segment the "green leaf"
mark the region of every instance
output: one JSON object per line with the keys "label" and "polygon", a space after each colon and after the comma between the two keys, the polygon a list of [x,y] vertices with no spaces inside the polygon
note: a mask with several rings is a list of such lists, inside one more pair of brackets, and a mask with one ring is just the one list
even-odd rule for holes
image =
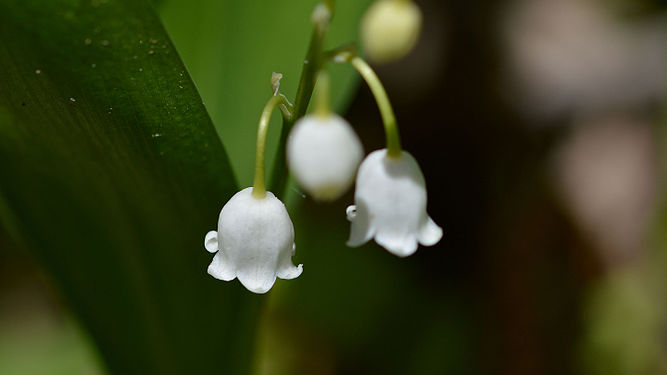
{"label": "green leaf", "polygon": [[[197,85],[232,161],[232,165],[241,186],[249,186],[252,181],[254,154],[257,125],[262,108],[271,94],[270,80],[272,71],[282,73],[281,90],[293,101],[312,29],[310,14],[317,2],[312,0],[270,1],[175,0],[161,0],[160,13],[167,29]],[[327,46],[331,48],[356,41],[360,17],[372,0],[338,0],[335,6],[335,12],[327,38]],[[331,66],[332,96],[334,108],[340,110],[346,107],[356,86],[356,73],[349,67]],[[272,167],[280,130],[279,116],[275,114],[268,134],[267,167]],[[267,177],[272,174],[267,168]]]}
{"label": "green leaf", "polygon": [[193,84],[151,6],[145,0],[0,0],[0,219],[12,234],[16,232],[47,268],[97,344],[110,371],[119,374],[248,373],[259,300],[234,283],[221,283],[205,273],[211,256],[203,250],[203,236],[214,227],[220,207],[237,190],[226,155]]}

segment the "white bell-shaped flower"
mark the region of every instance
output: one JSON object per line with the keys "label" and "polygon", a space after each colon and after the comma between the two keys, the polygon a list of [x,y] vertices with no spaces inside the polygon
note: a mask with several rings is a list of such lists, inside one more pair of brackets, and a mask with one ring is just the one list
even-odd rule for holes
{"label": "white bell-shaped flower", "polygon": [[364,15],[361,24],[361,38],[364,50],[369,59],[380,63],[393,61],[406,55],[416,44],[420,32],[422,21],[422,15],[420,9],[413,1],[405,0],[376,0],[369,8]]}
{"label": "white bell-shaped flower", "polygon": [[342,118],[330,112],[325,116],[316,114],[303,117],[294,125],[287,142],[287,160],[291,173],[302,188],[317,200],[334,200],[344,193],[351,186],[358,166],[363,156],[363,148],[358,137],[350,125]]}
{"label": "white bell-shaped flower", "polygon": [[399,257],[409,256],[416,251],[419,243],[428,247],[435,244],[442,238],[442,230],[428,215],[426,211],[427,196],[424,177],[414,157],[404,151],[397,157],[388,157],[386,149],[375,151],[368,155],[359,168],[356,182],[355,205],[347,207],[347,216],[351,223],[351,232],[348,246],[360,246],[372,238],[380,245]]}
{"label": "white bell-shaped flower", "polygon": [[283,203],[269,191],[263,198],[257,198],[252,195],[252,187],[248,187],[235,194],[224,206],[220,212],[217,231],[209,231],[205,238],[205,249],[212,253],[216,253],[208,269],[208,273],[217,279],[228,281],[238,278],[242,285],[253,293],[266,293],[273,285],[277,277],[284,279],[294,279],[302,273],[302,265],[294,266],[291,259],[295,251],[293,224]]}

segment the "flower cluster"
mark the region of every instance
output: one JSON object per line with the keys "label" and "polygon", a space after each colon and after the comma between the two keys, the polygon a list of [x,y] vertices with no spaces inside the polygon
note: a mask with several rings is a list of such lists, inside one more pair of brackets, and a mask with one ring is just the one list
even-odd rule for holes
{"label": "flower cluster", "polygon": [[[280,74],[273,74],[273,95],[262,112],[258,129],[254,185],[235,194],[224,206],[219,214],[218,231],[209,231],[204,240],[205,249],[215,254],[207,272],[217,279],[228,281],[238,278],[241,284],[254,293],[266,293],[274,285],[276,278],[293,279],[302,274],[302,265],[295,266],[291,259],[295,250],[293,226],[284,204],[272,193],[266,190],[264,179],[264,155],[269,119],[275,108],[279,106],[285,121],[284,129],[291,129],[286,141],[286,164],[300,187],[318,202],[336,200],[355,183],[354,205],[347,207],[347,218],[352,223],[348,246],[360,246],[372,239],[394,255],[404,257],[415,253],[419,245],[432,246],[442,238],[442,229],[426,214],[427,196],[424,177],[415,158],[401,148],[397,124],[385,90],[370,66],[350,49],[343,48],[327,52],[319,50],[331,14],[326,2],[318,5],[313,19],[317,27],[308,57],[320,62],[315,70],[304,69],[305,74],[313,74],[302,82],[317,81],[316,106],[314,113],[304,115],[314,86],[301,85],[293,106],[279,90]],[[325,67],[326,62],[350,63],[368,84],[376,99],[384,124],[388,147],[370,153],[365,159],[362,145],[356,133],[347,121],[332,112],[329,106],[329,82]],[[368,11],[362,23],[362,39],[366,53],[375,61],[382,62],[398,58],[407,53],[416,41],[421,21],[419,9],[409,0],[378,0]]]}

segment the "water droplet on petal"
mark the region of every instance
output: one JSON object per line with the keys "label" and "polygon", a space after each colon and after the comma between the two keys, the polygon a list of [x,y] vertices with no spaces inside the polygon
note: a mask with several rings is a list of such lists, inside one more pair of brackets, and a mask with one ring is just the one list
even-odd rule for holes
{"label": "water droplet on petal", "polygon": [[348,220],[351,221],[357,216],[357,210],[355,205],[351,205],[346,208],[346,215]]}

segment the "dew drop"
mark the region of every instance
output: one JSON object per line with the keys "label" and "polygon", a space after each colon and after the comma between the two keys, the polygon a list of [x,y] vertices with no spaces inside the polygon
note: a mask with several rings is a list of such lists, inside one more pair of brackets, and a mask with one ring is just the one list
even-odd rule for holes
{"label": "dew drop", "polygon": [[35,74],[41,74],[41,70],[40,69],[36,69],[35,72]]}
{"label": "dew drop", "polygon": [[357,215],[357,210],[356,205],[351,205],[346,208],[346,214],[348,221],[352,221]]}
{"label": "dew drop", "polygon": [[148,54],[152,54],[151,55],[155,53],[155,51],[151,49],[151,50],[148,51]]}
{"label": "dew drop", "polygon": [[74,97],[70,97],[69,100],[72,102],[76,102],[76,99]]}
{"label": "dew drop", "polygon": [[92,39],[90,38],[86,38],[84,41],[84,42],[86,45],[90,45],[92,43]]}
{"label": "dew drop", "polygon": [[104,46],[108,46],[109,45],[109,41],[108,40],[104,40],[100,43]]}

